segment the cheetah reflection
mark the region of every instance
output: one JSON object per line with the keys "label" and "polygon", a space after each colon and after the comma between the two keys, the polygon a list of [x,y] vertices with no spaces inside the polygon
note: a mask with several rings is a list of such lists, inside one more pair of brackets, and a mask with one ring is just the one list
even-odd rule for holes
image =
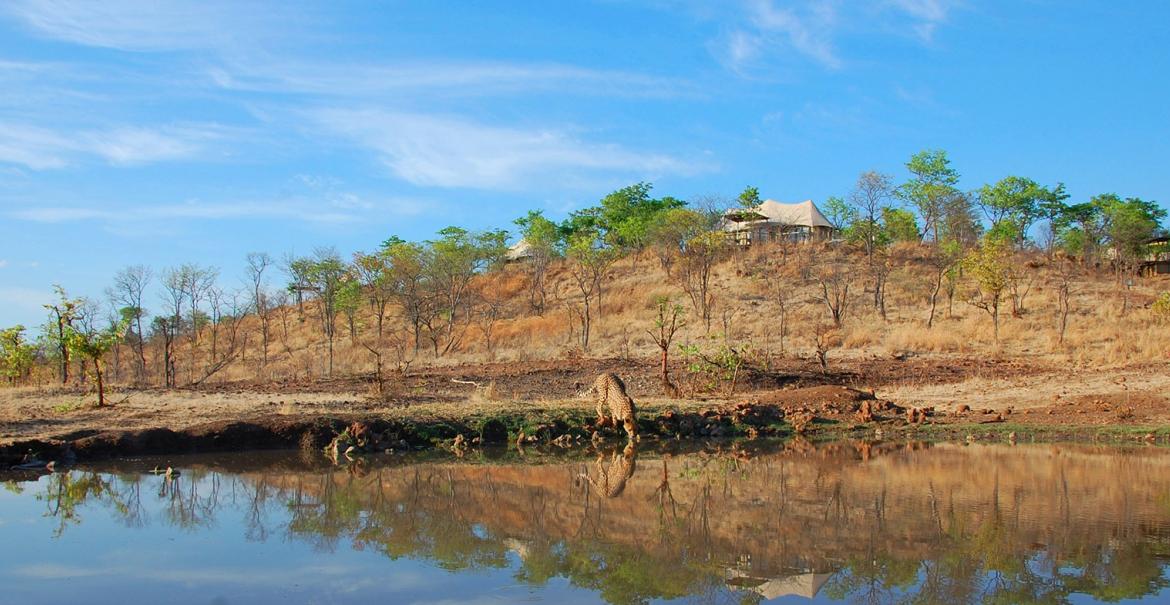
{"label": "cheetah reflection", "polygon": [[584,479],[607,498],[616,498],[622,494],[628,481],[635,472],[637,451],[634,443],[630,441],[619,454],[616,448],[611,451],[609,465],[605,464],[606,453],[600,453],[595,463],[595,473],[586,472],[579,474],[579,479]]}

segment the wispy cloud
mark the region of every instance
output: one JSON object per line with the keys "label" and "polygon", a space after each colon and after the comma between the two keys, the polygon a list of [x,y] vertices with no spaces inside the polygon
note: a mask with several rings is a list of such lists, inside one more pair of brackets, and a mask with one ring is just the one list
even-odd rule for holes
{"label": "wispy cloud", "polygon": [[167,2],[141,2],[130,0],[10,0],[3,4],[0,10],[29,29],[45,37],[82,45],[133,51],[162,51],[204,49],[223,49],[253,42],[264,33],[280,30],[283,11],[272,11],[259,4],[218,0],[175,0]]}
{"label": "wispy cloud", "polygon": [[916,22],[912,26],[919,37],[926,41],[930,41],[933,37],[937,27],[947,21],[951,12],[959,5],[959,0],[888,0],[895,9],[904,13]]}
{"label": "wispy cloud", "polygon": [[697,93],[686,81],[619,70],[595,69],[557,63],[415,60],[379,63],[317,62],[288,60],[260,61],[245,62],[226,61],[205,71],[214,85],[227,89],[245,91],[294,93],[333,97],[364,98],[406,94],[431,93],[461,97],[547,92],[565,93],[570,91],[588,94],[592,96],[657,97]]}
{"label": "wispy cloud", "polygon": [[913,31],[923,42],[930,42],[939,26],[947,22],[962,0],[816,0],[740,0],[736,9],[727,11],[720,19],[726,21],[724,31],[710,47],[727,67],[743,75],[765,71],[795,59],[802,59],[831,70],[843,68],[848,62],[838,49],[837,38],[876,29],[884,31]]}
{"label": "wispy cloud", "polygon": [[0,162],[20,165],[35,170],[61,168],[84,156],[97,157],[115,165],[137,165],[191,158],[203,152],[207,143],[223,138],[229,130],[213,124],[201,124],[155,127],[122,126],[71,133],[25,124],[0,121]]}
{"label": "wispy cloud", "polygon": [[362,220],[359,211],[374,211],[402,216],[417,215],[429,208],[430,204],[422,200],[405,198],[367,199],[352,193],[335,193],[319,199],[294,199],[275,201],[249,201],[206,203],[197,201],[177,204],[144,205],[116,208],[102,208],[67,206],[50,206],[18,210],[7,213],[9,217],[18,220],[42,223],[59,223],[89,221],[98,221],[116,223],[134,223],[180,219],[205,220],[260,219],[285,219],[309,223],[344,223]]}
{"label": "wispy cloud", "polygon": [[626,174],[646,178],[668,174],[687,174],[702,171],[707,167],[663,154],[632,151],[619,145],[583,141],[562,130],[541,128],[515,128],[482,124],[455,117],[396,112],[373,109],[361,110],[330,109],[312,112],[312,119],[329,132],[374,151],[396,176],[414,185],[504,190],[518,190],[546,184],[554,179],[562,181],[591,173]]}
{"label": "wispy cloud", "polygon": [[832,38],[837,22],[836,4],[830,1],[801,3],[779,6],[772,0],[747,0],[743,5],[743,21],[728,32],[720,46],[724,63],[735,71],[743,73],[761,62],[787,54],[796,54],[832,69],[840,68],[842,63],[833,45]]}
{"label": "wispy cloud", "polygon": [[16,310],[23,313],[38,314],[43,311],[43,305],[49,303],[54,299],[51,291],[20,287],[0,287],[0,307]]}

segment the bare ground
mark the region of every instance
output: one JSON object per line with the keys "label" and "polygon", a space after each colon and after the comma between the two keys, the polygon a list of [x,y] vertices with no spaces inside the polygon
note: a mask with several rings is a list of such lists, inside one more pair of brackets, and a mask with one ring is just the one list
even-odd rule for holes
{"label": "bare ground", "polygon": [[[601,371],[621,374],[644,414],[660,415],[669,410],[688,412],[719,409],[743,400],[777,407],[782,415],[807,414],[852,427],[865,422],[854,417],[860,395],[872,394],[900,411],[903,407],[934,408],[926,423],[953,424],[1007,421],[1040,427],[1088,427],[1104,425],[1170,426],[1170,403],[1165,395],[1170,379],[1162,364],[1107,370],[1070,371],[1014,361],[934,356],[924,357],[840,360],[826,373],[809,360],[785,360],[772,369],[746,374],[733,394],[707,394],[675,399],[662,398],[655,365],[647,360],[569,359],[539,362],[474,364],[450,368],[421,369],[391,382],[387,393],[378,396],[369,377],[353,377],[311,382],[257,385],[240,383],[171,390],[117,390],[109,396],[114,405],[99,409],[91,406],[92,396],[79,389],[29,388],[0,390],[0,446],[31,440],[73,441],[109,431],[186,430],[218,423],[261,423],[355,416],[403,421],[422,421],[506,413],[542,413],[553,409],[587,414],[592,403],[576,395]],[[972,409],[968,414],[955,413],[963,404]]]}

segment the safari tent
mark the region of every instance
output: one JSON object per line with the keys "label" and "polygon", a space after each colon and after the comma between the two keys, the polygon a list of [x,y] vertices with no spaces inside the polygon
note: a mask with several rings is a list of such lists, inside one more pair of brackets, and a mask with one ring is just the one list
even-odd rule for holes
{"label": "safari tent", "polygon": [[720,226],[736,244],[744,246],[770,241],[791,241],[824,240],[831,238],[835,229],[824,215],[810,199],[799,203],[782,203],[769,198],[754,208],[742,208],[730,209],[724,213]]}

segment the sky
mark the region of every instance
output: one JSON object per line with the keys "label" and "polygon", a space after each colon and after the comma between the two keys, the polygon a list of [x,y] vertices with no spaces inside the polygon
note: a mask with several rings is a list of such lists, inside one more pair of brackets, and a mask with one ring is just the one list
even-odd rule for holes
{"label": "sky", "polygon": [[[906,159],[922,149],[945,149],[968,190],[1013,174],[1067,187],[1074,203],[1104,192],[1170,202],[1170,84],[1170,3],[1148,0],[711,0],[274,2],[252,1],[5,0],[0,6],[0,326],[43,323],[53,284],[98,300],[118,269],[139,263],[160,271],[186,262],[218,267],[224,287],[240,287],[248,252],[308,254],[320,246],[334,246],[344,255],[374,249],[390,235],[422,241],[449,224],[474,229],[513,227],[512,220],[534,208],[557,220],[628,184],[651,181],[656,195],[733,197],[751,184],[766,198],[793,202],[847,194],[861,171],[878,170],[904,181]],[[162,306],[153,287],[144,306]]]}

